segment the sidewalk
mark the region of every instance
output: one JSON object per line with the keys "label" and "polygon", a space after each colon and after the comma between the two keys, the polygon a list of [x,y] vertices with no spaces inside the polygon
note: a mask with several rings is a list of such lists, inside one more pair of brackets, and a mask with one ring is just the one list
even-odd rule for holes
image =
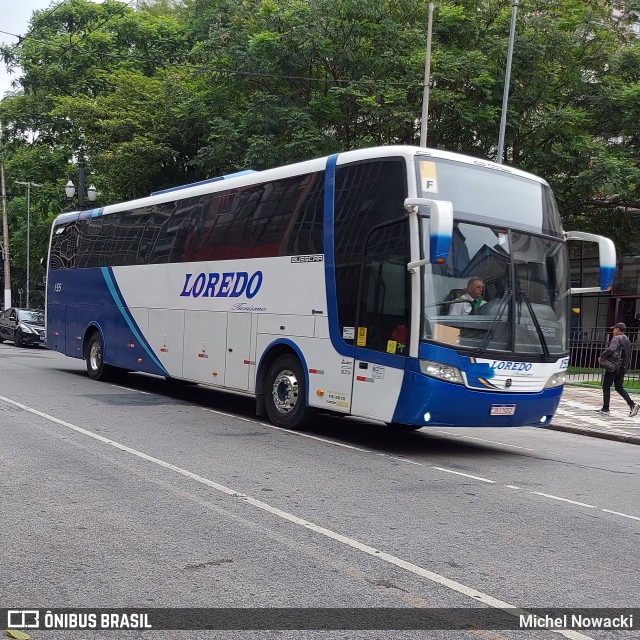
{"label": "sidewalk", "polygon": [[[640,445],[640,414],[634,417],[628,417],[629,411],[628,407],[621,397],[612,388],[611,399],[611,415],[606,415],[594,413],[602,406],[602,390],[598,388],[593,388],[565,385],[564,390],[560,404],[551,424],[546,428],[613,440]],[[640,401],[640,397],[632,393],[632,399]]]}

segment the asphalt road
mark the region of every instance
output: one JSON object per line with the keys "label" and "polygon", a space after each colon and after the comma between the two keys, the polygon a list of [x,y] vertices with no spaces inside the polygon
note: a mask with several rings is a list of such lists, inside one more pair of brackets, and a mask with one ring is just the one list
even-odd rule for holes
{"label": "asphalt road", "polygon": [[[381,424],[322,415],[304,433],[280,430],[254,417],[254,400],[193,386],[175,386],[151,376],[131,374],[117,384],[92,382],[84,373],[84,363],[53,352],[1,344],[0,349],[0,604],[12,608],[108,607],[422,607],[453,608],[640,607],[640,446],[541,429],[454,429],[398,433]],[[533,638],[632,638],[639,632],[590,630],[563,633],[532,629],[521,631],[260,631],[32,632],[31,638],[273,638],[403,638],[432,637]]]}

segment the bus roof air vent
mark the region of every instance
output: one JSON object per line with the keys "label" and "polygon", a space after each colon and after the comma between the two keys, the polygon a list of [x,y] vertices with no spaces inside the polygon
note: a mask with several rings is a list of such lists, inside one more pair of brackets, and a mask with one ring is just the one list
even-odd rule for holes
{"label": "bus roof air vent", "polygon": [[167,193],[207,184],[251,174],[256,172],[255,170],[249,169],[217,177],[183,185],[166,189],[153,192],[149,195],[153,196]]}

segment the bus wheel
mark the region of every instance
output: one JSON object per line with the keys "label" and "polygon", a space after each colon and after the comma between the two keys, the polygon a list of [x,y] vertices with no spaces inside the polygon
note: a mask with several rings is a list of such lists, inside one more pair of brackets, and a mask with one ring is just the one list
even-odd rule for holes
{"label": "bus wheel", "polygon": [[113,368],[103,362],[103,347],[102,340],[98,332],[94,332],[89,338],[86,345],[85,354],[86,365],[88,376],[94,380],[106,380],[111,378],[113,372]]}
{"label": "bus wheel", "polygon": [[266,412],[271,422],[277,426],[293,429],[302,426],[309,413],[306,403],[306,382],[302,367],[298,359],[289,355],[283,355],[276,359],[270,367],[266,376],[264,394]]}

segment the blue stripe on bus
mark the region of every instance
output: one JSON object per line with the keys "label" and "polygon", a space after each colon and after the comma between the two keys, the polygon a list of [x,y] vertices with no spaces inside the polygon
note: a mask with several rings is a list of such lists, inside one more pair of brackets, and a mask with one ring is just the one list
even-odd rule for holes
{"label": "blue stripe on bus", "polygon": [[264,358],[271,350],[276,345],[283,344],[294,350],[300,361],[305,375],[306,387],[306,392],[305,405],[309,407],[309,371],[307,362],[300,348],[291,340],[287,338],[278,338],[271,342],[266,346],[258,363],[256,369],[257,372],[261,369]]}
{"label": "blue stripe on bus", "polygon": [[363,360],[371,363],[400,369],[404,368],[406,359],[404,356],[358,347],[354,344],[350,344],[344,341],[340,330],[337,301],[337,291],[335,277],[335,236],[334,232],[335,212],[335,178],[338,153],[328,157],[325,172],[324,213],[325,273],[329,323],[329,333],[332,346],[342,356]]}
{"label": "blue stripe on bus", "polygon": [[449,254],[451,247],[452,239],[451,235],[434,235],[430,237],[430,259],[432,263],[436,263],[439,260],[445,261]]}
{"label": "blue stripe on bus", "polygon": [[335,278],[335,237],[334,233],[335,211],[335,178],[338,153],[327,157],[325,173],[324,200],[324,231],[325,273],[328,310],[330,340],[335,350],[341,355],[347,357],[354,357],[354,346],[343,341],[339,326],[336,283]]}
{"label": "blue stripe on bus", "polygon": [[85,210],[81,211],[78,215],[78,220],[86,219],[89,218],[93,218],[101,216],[104,210],[103,206],[102,208],[96,208],[89,210]]}
{"label": "blue stripe on bus", "polygon": [[613,266],[609,266],[601,265],[600,268],[600,288],[602,291],[606,291],[610,289],[613,285],[615,277],[616,269],[615,265]]}
{"label": "blue stripe on bus", "polygon": [[170,377],[169,373],[164,367],[151,349],[146,340],[141,333],[135,321],[129,312],[122,298],[121,294],[113,276],[111,268],[107,267],[101,267],[101,271],[110,293],[117,307],[137,340],[155,364],[160,368],[164,375]]}
{"label": "blue stripe on bus", "polygon": [[150,196],[154,196],[182,190],[203,185],[208,184],[256,173],[256,171],[251,169],[247,169],[229,174],[187,184],[173,187],[162,190],[151,192]]}

